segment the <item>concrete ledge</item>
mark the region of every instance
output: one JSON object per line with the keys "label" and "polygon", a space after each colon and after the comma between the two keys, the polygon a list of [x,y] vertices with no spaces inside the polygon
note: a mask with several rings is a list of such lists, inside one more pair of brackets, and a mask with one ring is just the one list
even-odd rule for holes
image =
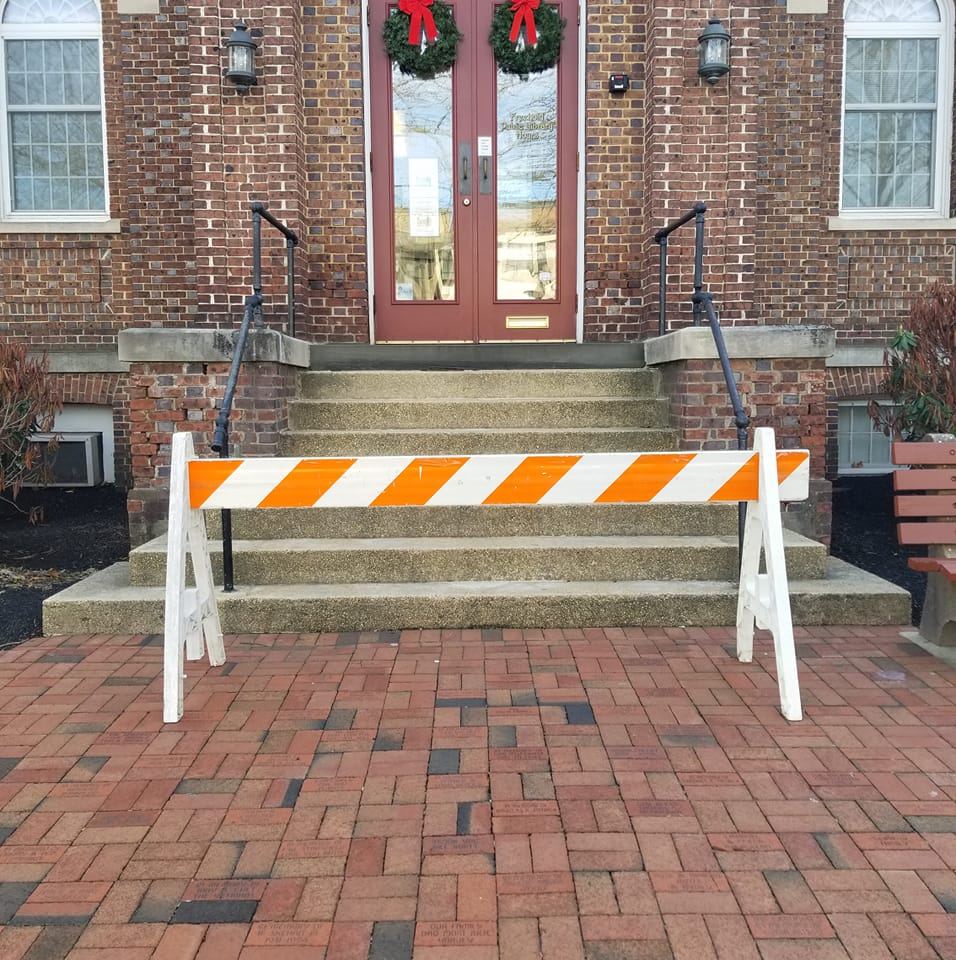
{"label": "concrete ledge", "polygon": [[644,366],[643,343],[639,341],[618,342],[564,343],[517,342],[502,344],[312,344],[312,368],[316,370],[437,370],[480,369],[567,369],[635,368]]}
{"label": "concrete ledge", "polygon": [[[128,373],[129,364],[119,361],[116,349],[108,348],[95,350],[64,350],[52,349],[45,351],[48,361],[49,373],[62,374],[115,373]],[[42,356],[43,350],[34,351],[34,356]]]}
{"label": "concrete ledge", "polygon": [[840,343],[835,348],[833,354],[826,359],[826,367],[882,367],[884,363],[884,346],[880,344],[850,344]]}
{"label": "concrete ledge", "polygon": [[[730,359],[825,358],[833,354],[835,347],[835,333],[829,326],[762,326],[724,327],[723,331]],[[709,326],[681,328],[665,335],[645,341],[645,359],[648,366],[693,359],[717,359],[716,346]]]}
{"label": "concrete ledge", "polygon": [[[122,330],[118,337],[118,360],[125,363],[144,362],[160,362],[183,363],[198,362],[213,363],[231,360],[239,330],[150,328]],[[274,362],[305,369],[310,366],[310,344],[272,330],[252,330],[248,338],[244,358],[244,362]]]}
{"label": "concrete ledge", "polygon": [[104,220],[75,221],[61,220],[39,221],[8,220],[0,222],[0,233],[28,234],[119,234],[122,230],[122,222],[118,219],[108,219]]}
{"label": "concrete ledge", "polygon": [[936,216],[899,218],[843,215],[828,218],[827,225],[829,231],[842,232],[864,231],[885,233],[897,231],[916,231],[931,232],[956,230],[956,218],[944,218]]}
{"label": "concrete ledge", "polygon": [[117,0],[117,13],[121,15],[140,15],[159,14],[160,10],[160,0]]}

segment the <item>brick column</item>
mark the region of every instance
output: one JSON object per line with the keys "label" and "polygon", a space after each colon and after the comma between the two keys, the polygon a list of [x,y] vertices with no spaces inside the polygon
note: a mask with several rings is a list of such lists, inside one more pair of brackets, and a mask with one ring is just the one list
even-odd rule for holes
{"label": "brick column", "polygon": [[[121,358],[129,363],[130,444],[133,482],[128,497],[131,540],[134,546],[160,534],[165,529],[168,494],[170,445],[173,432],[185,430],[193,432],[199,456],[210,456],[215,420],[222,402],[230,370],[233,337],[211,330],[126,330],[120,336],[119,349]],[[288,403],[295,392],[297,371],[308,367],[309,345],[268,330],[251,334],[234,401],[230,432],[231,452],[238,456],[277,456],[281,434],[288,421]]]}
{"label": "brick column", "polygon": [[[784,526],[829,544],[831,520],[831,485],[826,478],[827,380],[826,359],[834,350],[834,333],[827,327],[766,327],[734,327],[724,331],[738,389],[753,427],[773,427],[779,449],[807,448],[810,452],[810,500],[785,505]],[[709,328],[688,328],[645,342],[647,364],[661,371],[665,396],[670,399],[672,424],[677,430],[681,449],[735,449],[736,433],[729,397]]]}

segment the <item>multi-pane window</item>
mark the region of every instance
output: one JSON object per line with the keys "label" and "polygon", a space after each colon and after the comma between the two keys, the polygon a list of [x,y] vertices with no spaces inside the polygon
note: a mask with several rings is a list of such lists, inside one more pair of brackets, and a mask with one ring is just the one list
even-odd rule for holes
{"label": "multi-pane window", "polygon": [[886,436],[881,429],[875,426],[869,414],[866,401],[844,401],[838,405],[838,473],[886,473],[894,469],[891,459],[891,439]]}
{"label": "multi-pane window", "polygon": [[0,19],[0,59],[2,74],[0,105],[3,109],[2,160],[4,196],[3,209],[9,216],[28,218],[52,214],[72,216],[107,213],[104,147],[102,78],[100,48],[100,15],[94,0],[6,0]]}
{"label": "multi-pane window", "polygon": [[952,58],[952,25],[945,22],[938,0],[846,0],[845,11],[844,121],[842,171],[842,209],[847,212],[880,210],[916,213],[949,213],[942,208],[946,194],[950,123],[948,118],[952,81],[946,57]]}

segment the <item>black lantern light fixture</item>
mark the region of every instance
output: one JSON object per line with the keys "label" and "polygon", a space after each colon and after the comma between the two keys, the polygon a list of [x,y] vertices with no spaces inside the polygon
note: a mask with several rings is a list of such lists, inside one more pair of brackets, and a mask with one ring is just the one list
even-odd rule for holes
{"label": "black lantern light fixture", "polygon": [[714,84],[730,71],[730,51],[731,37],[719,19],[711,18],[698,39],[699,49],[699,61],[698,74],[710,84]]}
{"label": "black lantern light fixture", "polygon": [[226,43],[228,54],[228,68],[226,74],[226,78],[238,87],[240,92],[244,92],[257,83],[255,60],[257,46],[245,22],[240,20]]}

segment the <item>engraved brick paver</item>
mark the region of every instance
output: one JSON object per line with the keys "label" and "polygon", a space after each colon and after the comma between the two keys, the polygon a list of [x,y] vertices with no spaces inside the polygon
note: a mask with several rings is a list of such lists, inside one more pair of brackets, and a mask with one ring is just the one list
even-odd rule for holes
{"label": "engraved brick paver", "polygon": [[956,955],[956,671],[917,649],[892,628],[822,627],[798,632],[806,720],[790,725],[779,716],[771,648],[764,637],[753,665],[735,662],[730,629],[481,630],[229,637],[225,667],[189,663],[185,718],[176,726],[161,723],[161,644],[144,637],[80,636],[33,640],[0,656],[0,960],[615,960],[945,960]]}

